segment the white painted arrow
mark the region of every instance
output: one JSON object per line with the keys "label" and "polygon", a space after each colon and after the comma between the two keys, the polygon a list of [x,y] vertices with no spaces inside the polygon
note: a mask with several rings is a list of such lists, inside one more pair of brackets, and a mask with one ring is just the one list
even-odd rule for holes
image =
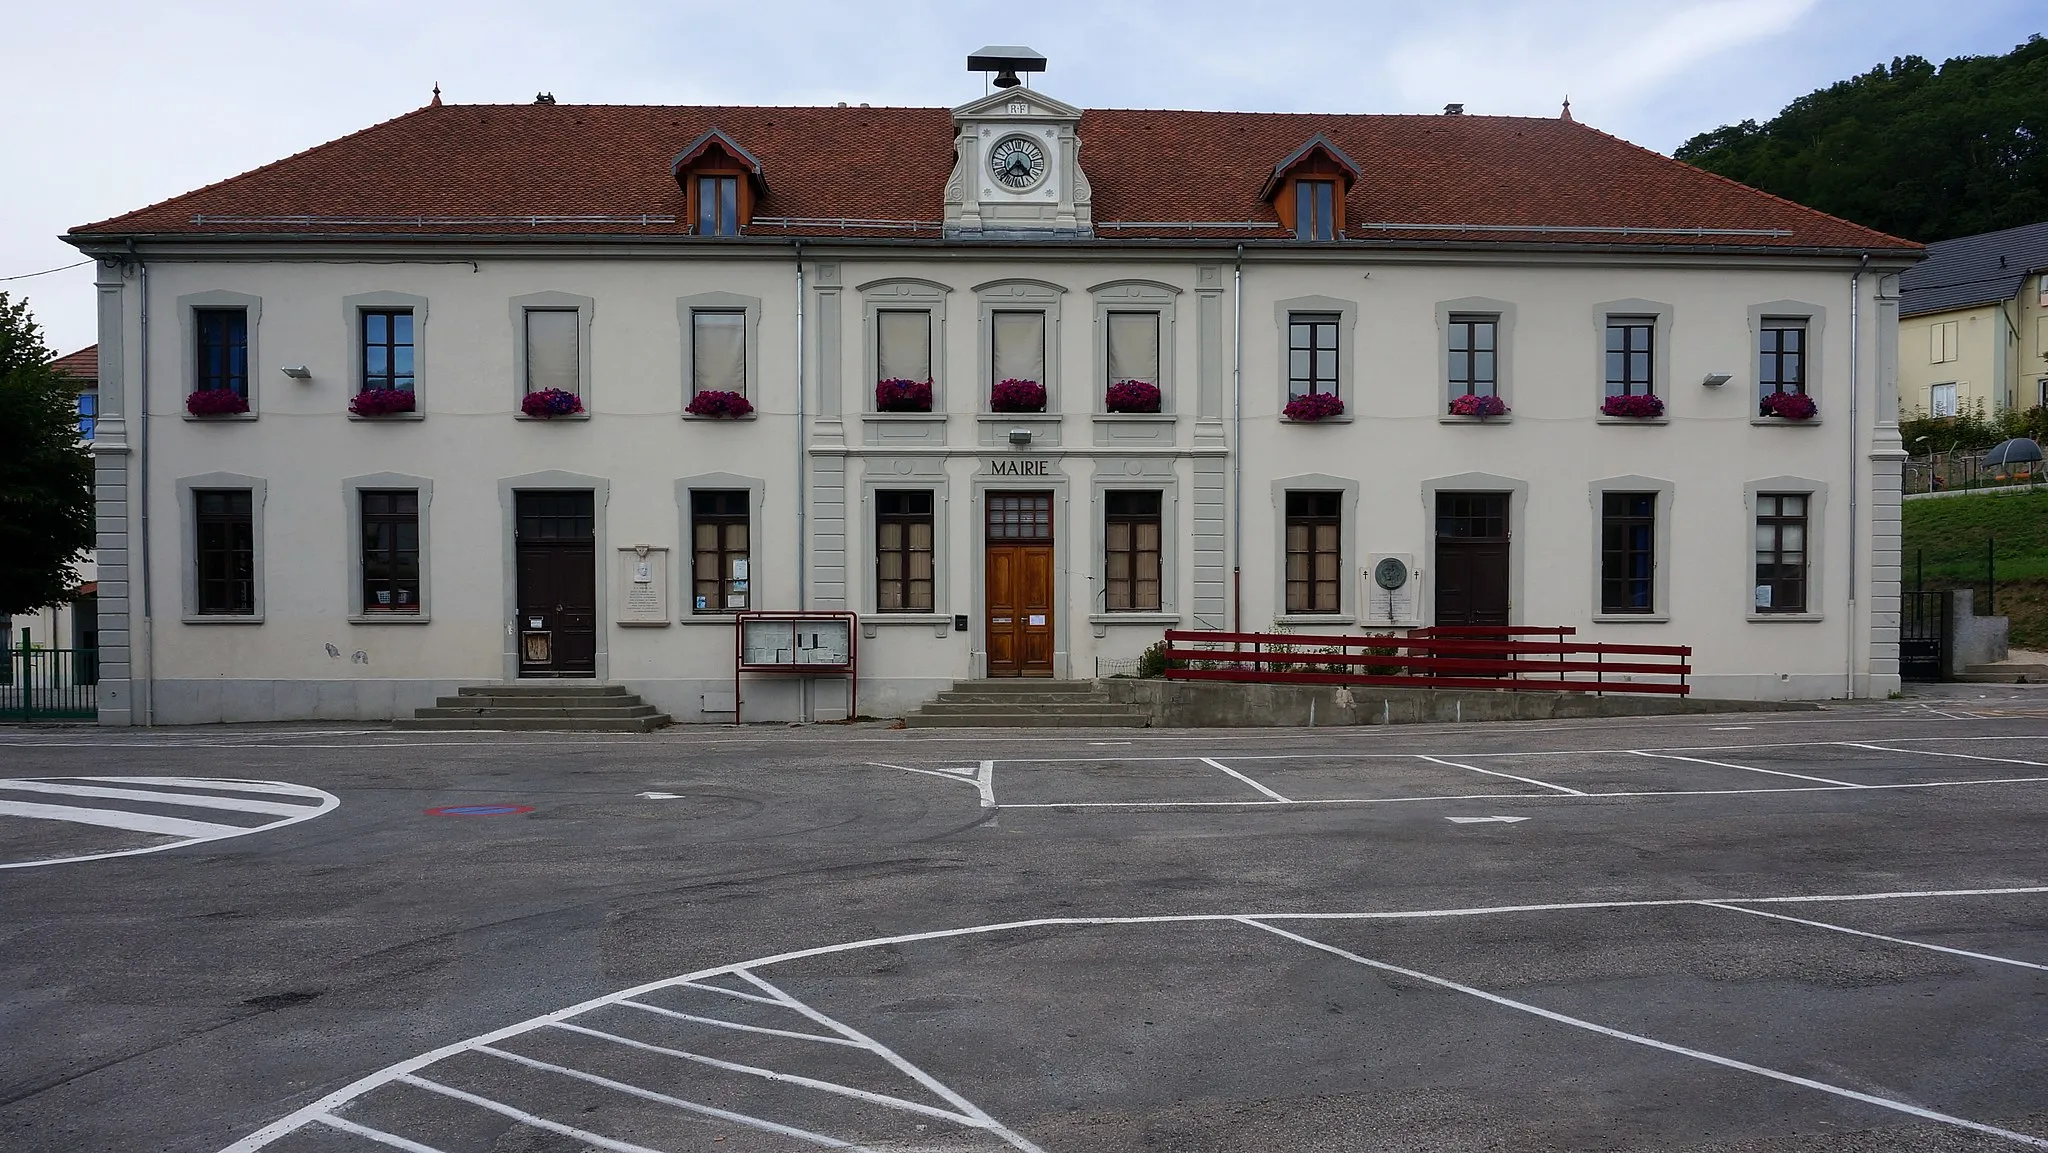
{"label": "white painted arrow", "polygon": [[1514,823],[1528,820],[1528,817],[1516,816],[1452,816],[1445,818],[1451,822],[1463,824],[1496,822],[1501,823]]}
{"label": "white painted arrow", "polygon": [[643,792],[637,795],[640,799],[683,799],[682,795],[664,792]]}

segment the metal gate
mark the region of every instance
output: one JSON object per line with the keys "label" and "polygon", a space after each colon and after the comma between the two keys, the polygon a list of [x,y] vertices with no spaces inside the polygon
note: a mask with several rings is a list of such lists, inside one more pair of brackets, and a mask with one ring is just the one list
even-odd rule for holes
{"label": "metal gate", "polygon": [[1901,678],[1910,681],[1936,681],[1944,679],[1944,666],[1942,636],[1944,610],[1947,598],[1943,591],[1902,591],[1899,636]]}
{"label": "metal gate", "polygon": [[0,651],[0,722],[96,719],[97,649],[40,649],[23,646]]}

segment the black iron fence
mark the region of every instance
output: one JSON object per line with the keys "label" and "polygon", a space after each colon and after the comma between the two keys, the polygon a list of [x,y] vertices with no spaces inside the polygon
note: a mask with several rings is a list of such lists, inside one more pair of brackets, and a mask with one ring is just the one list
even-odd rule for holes
{"label": "black iron fence", "polygon": [[0,650],[0,722],[95,719],[97,715],[98,652],[94,649],[55,649],[30,647],[25,637],[23,647]]}

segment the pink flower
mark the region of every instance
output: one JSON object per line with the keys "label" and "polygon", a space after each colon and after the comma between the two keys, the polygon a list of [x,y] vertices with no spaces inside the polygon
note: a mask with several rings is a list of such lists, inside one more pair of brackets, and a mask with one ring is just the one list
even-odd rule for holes
{"label": "pink flower", "polygon": [[882,412],[930,412],[933,405],[933,382],[929,379],[922,381],[915,381],[903,378],[892,378],[880,381],[876,388],[876,409]]}
{"label": "pink flower", "polygon": [[1337,395],[1329,393],[1306,393],[1291,398],[1282,412],[1288,419],[1299,422],[1311,422],[1342,414],[1345,406]]}
{"label": "pink flower", "polygon": [[1498,395],[1465,394],[1456,397],[1449,403],[1449,414],[1470,417],[1487,417],[1505,415],[1510,409]]}
{"label": "pink flower", "polygon": [[1809,396],[1802,393],[1777,392],[1763,396],[1760,403],[1760,415],[1777,417],[1794,421],[1808,420],[1817,414],[1817,403]]}
{"label": "pink flower", "polygon": [[358,416],[371,417],[416,411],[416,395],[409,389],[368,389],[358,393],[350,402],[350,412]]}
{"label": "pink flower", "polygon": [[726,418],[740,418],[751,414],[755,407],[740,392],[709,390],[697,393],[685,408],[686,412],[693,415]]}
{"label": "pink flower", "polygon": [[1108,385],[1105,396],[1105,405],[1108,411],[1119,413],[1159,413],[1162,402],[1162,393],[1158,386],[1144,381],[1134,380],[1121,380]]}
{"label": "pink flower", "polygon": [[522,411],[529,417],[548,419],[558,416],[577,414],[584,412],[584,407],[578,395],[559,389],[551,388],[526,394],[522,402]]}
{"label": "pink flower", "polygon": [[1601,408],[1602,415],[1638,419],[1647,419],[1661,416],[1665,410],[1663,400],[1653,394],[1606,396]]}
{"label": "pink flower", "polygon": [[998,382],[991,391],[990,406],[992,411],[1010,413],[1042,412],[1046,405],[1046,392],[1043,385],[1035,381],[1011,378]]}
{"label": "pink flower", "polygon": [[245,397],[230,388],[196,390],[187,397],[186,406],[189,413],[199,416],[216,416],[242,414],[250,411],[250,405]]}

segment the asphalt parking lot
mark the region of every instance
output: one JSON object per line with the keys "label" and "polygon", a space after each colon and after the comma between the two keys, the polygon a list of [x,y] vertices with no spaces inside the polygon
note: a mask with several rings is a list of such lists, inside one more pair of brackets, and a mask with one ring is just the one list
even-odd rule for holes
{"label": "asphalt parking lot", "polygon": [[113,733],[90,729],[0,731],[0,1149],[17,1150],[576,1152],[580,1150],[1485,1150],[1865,1151],[2048,1148],[2048,713],[2028,697],[1954,698],[1787,714],[1346,730],[1034,732],[693,728],[635,737],[259,728]]}

